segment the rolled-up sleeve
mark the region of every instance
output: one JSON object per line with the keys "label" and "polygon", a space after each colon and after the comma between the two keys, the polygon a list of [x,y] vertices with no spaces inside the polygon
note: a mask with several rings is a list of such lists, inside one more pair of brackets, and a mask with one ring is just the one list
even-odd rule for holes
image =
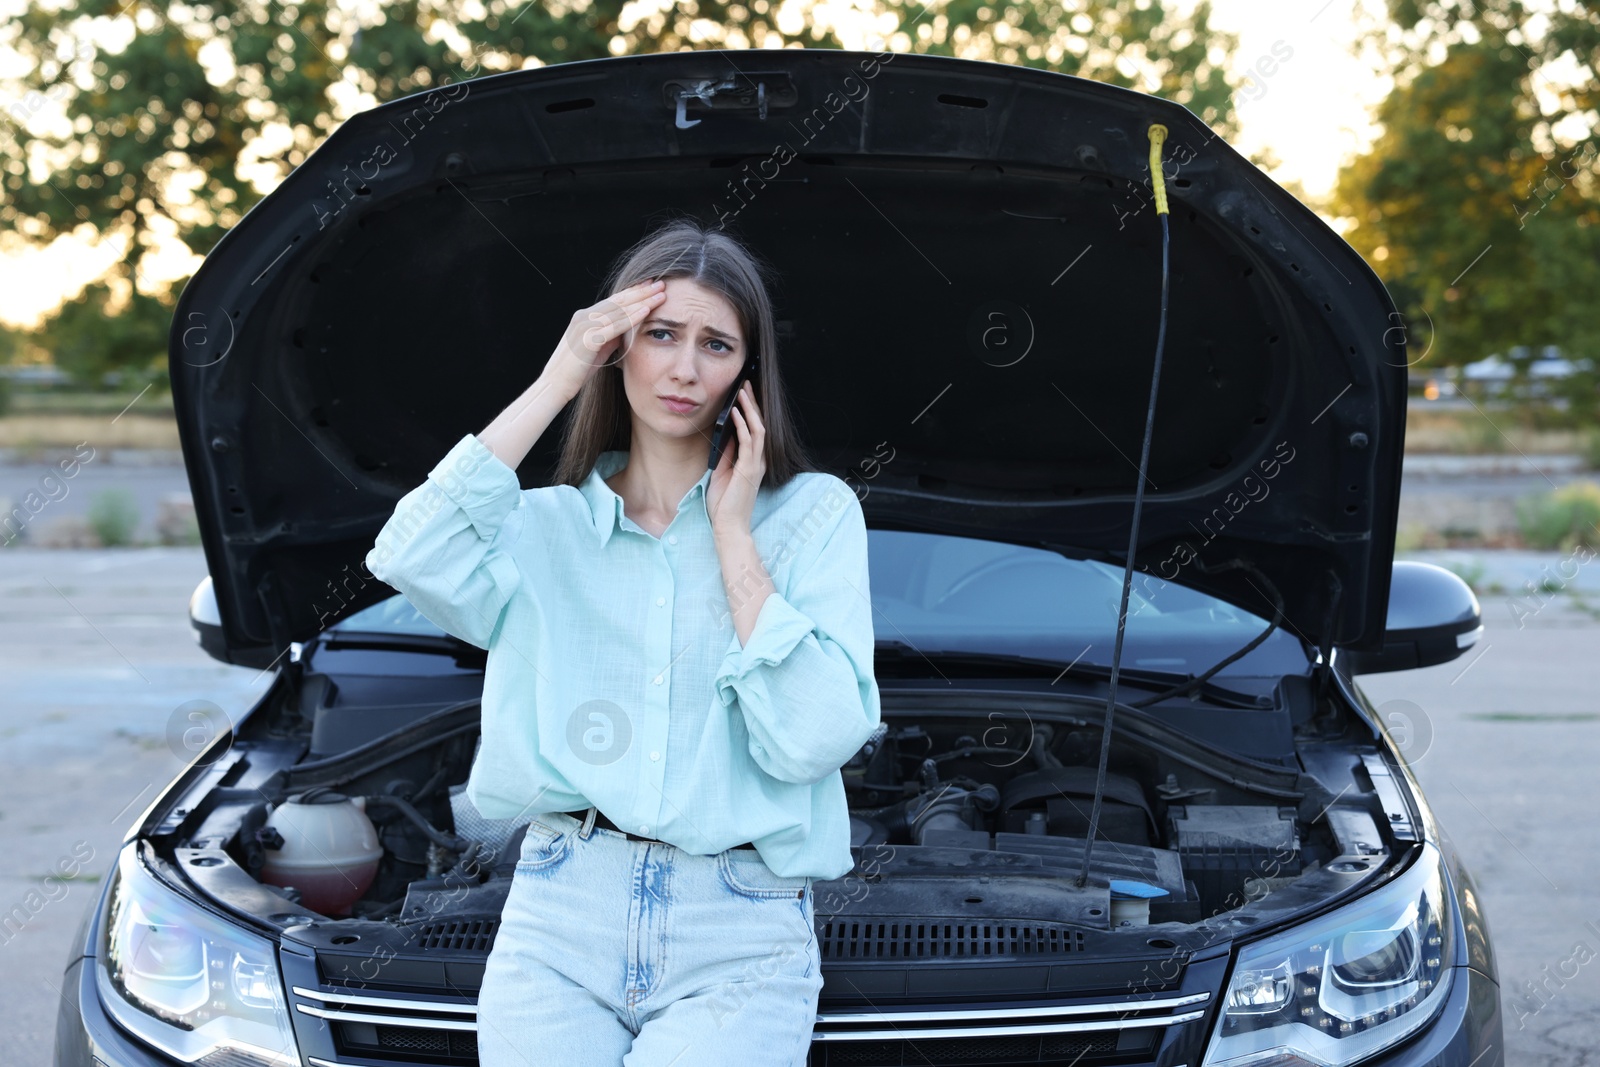
{"label": "rolled-up sleeve", "polygon": [[520,535],[522,523],[521,490],[516,474],[474,434],[466,434],[438,463],[419,486],[402,497],[364,560],[371,574],[400,592],[424,616],[445,631],[481,648],[487,648],[508,603],[520,583],[520,571],[508,550]]}
{"label": "rolled-up sleeve", "polygon": [[813,784],[837,770],[857,752],[881,721],[880,698],[873,670],[874,640],[869,585],[866,525],[859,501],[842,480],[835,478],[809,513],[822,519],[795,554],[786,592],[774,591],[764,601],[747,645],[734,634],[715,679],[717,696],[725,707],[737,702],[750,737],[750,757],[772,777],[791,783]]}

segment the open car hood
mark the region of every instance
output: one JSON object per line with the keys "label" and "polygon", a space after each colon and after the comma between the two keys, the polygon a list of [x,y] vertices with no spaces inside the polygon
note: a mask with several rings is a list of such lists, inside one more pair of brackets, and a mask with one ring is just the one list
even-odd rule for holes
{"label": "open car hood", "polygon": [[[1120,562],[1126,550],[1160,311],[1161,233],[1149,186],[1149,125],[1162,122],[1171,235],[1169,313],[1137,566],[1271,617],[1270,585],[1282,592],[1287,628],[1314,643],[1371,649],[1382,639],[1400,481],[1407,362],[1404,327],[1378,277],[1339,236],[1179,105],[1096,82],[1020,66],[928,56],[810,49],[656,54],[569,63],[448,84],[353,116],[218,243],[180,296],[168,353],[182,444],[230,660],[263,667],[339,618],[393,593],[362,562],[396,503],[464,433],[479,431],[538,375],[574,310],[592,304],[610,260],[671,213],[724,221],[781,272],[776,304],[785,375],[803,438],[826,468],[857,487],[869,525],[990,538]],[[518,470],[524,487],[550,484],[559,432],[553,425]]]}

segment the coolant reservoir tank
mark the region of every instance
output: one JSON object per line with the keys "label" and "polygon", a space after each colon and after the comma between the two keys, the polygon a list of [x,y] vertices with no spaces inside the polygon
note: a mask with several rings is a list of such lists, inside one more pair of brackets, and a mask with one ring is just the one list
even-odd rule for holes
{"label": "coolant reservoir tank", "polygon": [[283,841],[281,849],[266,848],[261,880],[270,884],[298,889],[302,906],[328,916],[344,916],[372,884],[382,852],[375,828],[365,812],[365,798],[351,798],[322,786],[291,796],[272,811],[264,826],[275,829]]}

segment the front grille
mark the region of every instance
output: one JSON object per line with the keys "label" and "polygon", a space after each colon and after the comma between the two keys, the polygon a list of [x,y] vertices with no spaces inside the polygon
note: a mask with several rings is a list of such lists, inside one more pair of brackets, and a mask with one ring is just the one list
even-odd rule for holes
{"label": "front grille", "polygon": [[446,1058],[463,1063],[475,1063],[477,1059],[477,1032],[433,1031],[415,1027],[385,1026],[369,1027],[344,1024],[341,1028],[341,1045],[351,1051],[379,1051],[426,1055],[435,1060]]}
{"label": "front grille", "polygon": [[1092,1034],[956,1039],[933,1041],[891,1041],[867,1042],[836,1048],[825,1045],[815,1048],[808,1067],[909,1067],[913,1065],[960,1065],[974,1067],[1004,1064],[1050,1065],[1097,1064],[1131,1059],[1147,1059],[1155,1047],[1154,1035],[1139,1035],[1140,1040],[1120,1048],[1117,1034]]}
{"label": "front grille", "polygon": [[823,960],[887,959],[1058,955],[1084,950],[1083,933],[1064,925],[994,921],[934,921],[923,918],[897,917],[865,919],[829,919],[824,923],[820,938],[820,955]]}
{"label": "front grille", "polygon": [[[882,1067],[956,1065],[960,1067],[1003,1067],[1026,1064],[1038,1067],[1104,1067],[1150,1060],[1169,1028],[1202,1019],[1211,994],[1205,993],[1092,1002],[881,1010],[819,1013],[813,1032],[808,1067]],[[422,998],[291,985],[297,1011],[324,1021],[333,1033],[338,1060],[309,1057],[314,1067],[332,1067],[350,1061],[427,1064],[431,1067],[476,1067],[476,1006],[464,999]]]}
{"label": "front grille", "polygon": [[385,1060],[397,1064],[427,1064],[431,1067],[477,1067],[476,1005],[463,999],[421,998],[343,989],[336,991],[293,985],[295,1010],[326,1022],[339,1057],[335,1062],[308,1056],[314,1067],[329,1067],[340,1062]]}
{"label": "front grille", "polygon": [[814,1028],[809,1067],[864,1067],[957,1064],[973,1067],[1028,1064],[1038,1067],[1064,1067],[1132,1063],[1151,1058],[1168,1028],[1202,1019],[1209,992],[1190,995],[1044,1005],[822,1012]]}

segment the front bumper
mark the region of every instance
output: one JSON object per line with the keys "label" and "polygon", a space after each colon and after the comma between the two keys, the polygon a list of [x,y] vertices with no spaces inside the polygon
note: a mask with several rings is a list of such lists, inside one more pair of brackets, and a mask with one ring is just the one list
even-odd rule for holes
{"label": "front bumper", "polygon": [[[1449,998],[1435,1022],[1400,1049],[1367,1062],[1374,1067],[1504,1067],[1499,988],[1495,983],[1471,967],[1459,967]],[[100,1004],[93,971],[96,961],[85,956],[67,967],[63,992],[66,999],[57,1020],[55,1067],[183,1067],[177,1062],[130,1038],[111,1021]],[[813,1047],[811,1063],[819,1066],[826,1062],[823,1048]]]}

